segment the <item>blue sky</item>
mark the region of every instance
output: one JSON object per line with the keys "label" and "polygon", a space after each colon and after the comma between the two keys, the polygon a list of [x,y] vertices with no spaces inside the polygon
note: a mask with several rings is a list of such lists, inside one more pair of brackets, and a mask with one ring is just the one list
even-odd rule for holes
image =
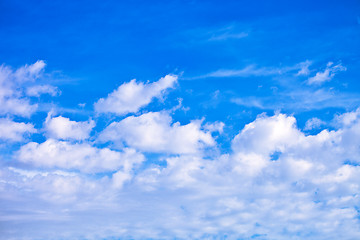
{"label": "blue sky", "polygon": [[359,207],[360,139],[360,3],[356,1],[109,1],[16,1],[0,1],[0,140],[0,232],[4,239],[307,239],[356,239],[360,237]]}

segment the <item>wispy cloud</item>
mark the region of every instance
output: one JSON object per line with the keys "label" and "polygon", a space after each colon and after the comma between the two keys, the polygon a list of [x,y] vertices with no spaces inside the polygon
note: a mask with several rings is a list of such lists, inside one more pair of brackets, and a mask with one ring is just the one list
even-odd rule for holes
{"label": "wispy cloud", "polygon": [[214,34],[207,40],[212,41],[221,41],[231,39],[239,39],[247,37],[249,34],[245,32],[235,33],[225,32],[227,33],[218,34]]}
{"label": "wispy cloud", "polygon": [[310,71],[309,72],[309,67],[312,63],[308,60],[304,61],[292,66],[274,67],[259,67],[255,64],[251,64],[243,68],[237,69],[220,69],[203,75],[192,77],[186,79],[193,79],[214,78],[237,77],[249,77],[253,76],[257,77],[262,76],[267,76],[280,75],[290,73],[296,76],[304,75],[308,75]]}
{"label": "wispy cloud", "polygon": [[346,71],[347,69],[346,67],[342,66],[342,64],[333,65],[333,62],[328,62],[326,69],[323,71],[321,71],[317,72],[315,76],[309,78],[307,82],[307,84],[312,85],[320,85],[325,82],[328,81],[330,81],[335,75],[335,73],[342,71]]}
{"label": "wispy cloud", "polygon": [[309,111],[309,110],[322,109],[334,107],[335,108],[348,108],[355,107],[360,104],[360,95],[352,93],[341,93],[331,89],[320,89],[316,90],[310,89],[300,89],[293,91],[289,91],[277,92],[275,95],[256,97],[255,96],[247,97],[232,98],[231,101],[232,102],[242,106],[253,108],[275,110]]}
{"label": "wispy cloud", "polygon": [[249,36],[249,33],[240,29],[236,24],[232,24],[227,26],[215,29],[209,30],[207,32],[208,37],[208,41],[223,41],[233,39],[239,39],[244,38]]}

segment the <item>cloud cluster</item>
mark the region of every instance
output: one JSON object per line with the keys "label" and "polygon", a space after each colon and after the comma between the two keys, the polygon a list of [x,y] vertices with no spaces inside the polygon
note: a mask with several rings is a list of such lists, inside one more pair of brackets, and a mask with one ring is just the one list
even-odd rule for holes
{"label": "cloud cluster", "polygon": [[[360,138],[360,119],[356,118],[351,123],[335,131],[324,130],[317,135],[306,135],[298,128],[294,117],[281,114],[271,116],[261,115],[254,121],[246,125],[232,140],[232,150],[230,154],[215,155],[210,159],[206,159],[196,154],[184,154],[164,157],[165,165],[151,164],[137,172],[122,170],[112,174],[111,179],[104,177],[96,179],[75,172],[67,174],[63,172],[23,172],[13,168],[2,170],[2,176],[12,176],[1,184],[6,190],[16,183],[17,189],[21,192],[27,189],[38,193],[37,201],[46,202],[67,208],[72,212],[81,212],[92,219],[99,218],[95,223],[81,222],[81,215],[71,215],[67,212],[57,212],[59,218],[64,218],[63,223],[67,228],[74,223],[78,229],[70,231],[71,236],[83,237],[88,228],[97,229],[86,238],[106,238],[114,236],[137,238],[171,238],[175,235],[179,238],[199,238],[210,237],[251,238],[255,236],[262,236],[266,239],[302,239],[311,235],[313,239],[345,238],[358,238],[360,233],[355,226],[359,226],[357,207],[360,175],[358,142],[348,143]],[[144,159],[132,150],[122,156],[110,150],[94,148],[86,144],[71,144],[55,140],[47,140],[44,144],[29,143],[20,149],[19,160],[28,163],[39,164],[45,167],[55,166],[64,170],[77,169],[85,173],[116,169],[132,169],[133,165],[141,163]],[[46,229],[42,229],[44,234],[55,229],[56,219],[52,219]],[[13,189],[10,192],[14,198],[24,196]],[[70,205],[85,201],[87,208],[75,205]],[[66,232],[53,238],[67,237]],[[129,167],[125,167],[125,161],[129,161]],[[97,208],[101,209],[101,215],[98,214]],[[39,217],[37,212],[30,215]],[[9,197],[9,192],[2,196]],[[273,158],[275,151],[278,156]],[[104,194],[106,198],[97,195]],[[35,209],[41,208],[38,204]]]}
{"label": "cloud cluster", "polygon": [[[45,89],[39,89],[39,85],[36,85],[36,80],[41,77],[45,67],[44,61],[40,60],[32,64],[23,66],[15,70],[8,66],[2,65],[0,67],[0,116],[7,116],[0,118],[0,139],[4,141],[19,142],[25,140],[24,136],[28,136],[33,133],[37,132],[32,123],[25,123],[12,120],[15,117],[23,117],[28,118],[38,109],[38,104],[32,103],[29,97],[34,96],[40,96],[40,94],[44,93]],[[26,88],[27,84],[31,84],[27,90]],[[51,88],[51,86],[47,84],[47,88]]]}
{"label": "cloud cluster", "polygon": [[[3,161],[0,167],[0,206],[1,235],[8,239],[105,239],[109,238],[140,239],[148,238],[159,239],[197,239],[201,238],[214,239],[360,239],[359,205],[360,181],[360,109],[335,116],[331,123],[334,130],[323,129],[317,134],[308,134],[299,129],[295,116],[279,113],[272,115],[260,114],[232,136],[224,136],[224,122],[208,122],[204,119],[192,119],[186,124],[178,122],[173,112],[181,108],[156,112],[137,113],[155,98],[160,98],[178,81],[176,76],[168,75],[158,81],[151,83],[138,83],[134,80],[123,84],[106,98],[101,99],[94,104],[95,112],[87,121],[76,121],[64,116],[53,116],[52,111],[42,121],[43,129],[36,129],[32,123],[17,122],[8,117],[0,119],[0,139],[8,143],[19,142],[19,148],[12,151],[9,161]],[[13,71],[7,70],[11,76],[28,81],[39,76],[44,66],[41,62]],[[327,126],[319,118],[312,118],[307,121],[304,131]],[[296,75],[308,75],[308,62],[290,71]],[[42,138],[33,138],[29,143],[23,143],[25,136],[36,132],[43,133]],[[22,89],[22,93],[6,95],[21,101],[29,100]],[[222,152],[219,137],[225,139],[230,147]],[[97,114],[106,112],[118,115],[114,118]],[[103,116],[105,124],[99,124]],[[13,87],[2,88],[15,91]]]}

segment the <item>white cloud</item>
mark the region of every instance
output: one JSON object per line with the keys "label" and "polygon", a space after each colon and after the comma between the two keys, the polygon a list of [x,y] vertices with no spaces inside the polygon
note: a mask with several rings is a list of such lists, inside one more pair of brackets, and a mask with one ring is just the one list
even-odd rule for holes
{"label": "white cloud", "polygon": [[[220,69],[216,71],[203,75],[191,78],[189,79],[198,79],[207,78],[212,77],[210,78],[227,77],[249,77],[256,76],[254,77],[267,76],[282,75],[288,73],[293,73],[297,76],[302,75],[308,75],[309,71],[308,67],[311,65],[311,61],[307,60],[291,66],[273,67],[258,67],[254,64],[249,65],[241,69]],[[294,73],[295,70],[298,73]]]}
{"label": "white cloud", "polygon": [[294,117],[289,117],[283,114],[278,114],[272,117],[269,117],[261,115],[253,122],[246,125],[242,131],[236,136],[232,142],[232,148],[234,152],[238,152],[249,153],[253,152],[259,154],[269,154],[275,151],[281,151],[289,146],[295,144],[302,135],[295,127],[296,121]]}
{"label": "white cloud", "polygon": [[53,113],[49,113],[47,118],[45,122],[45,128],[48,137],[57,139],[70,140],[83,140],[88,139],[92,130],[95,126],[95,122],[91,119],[87,121],[80,122],[72,121],[68,118],[62,117],[63,116],[55,117],[50,116]]}
{"label": "white cloud", "polygon": [[346,67],[342,66],[341,63],[334,66],[332,62],[328,62],[326,69],[322,72],[317,72],[315,76],[308,79],[307,82],[309,85],[313,85],[314,84],[319,85],[327,81],[329,81],[336,75],[334,74],[340,71],[345,71],[347,70]]}
{"label": "white cloud", "polygon": [[307,60],[304,62],[302,62],[297,65],[301,68],[300,69],[297,73],[296,76],[307,75],[311,74],[310,73],[309,67],[312,63],[311,61]]}
{"label": "white cloud", "polygon": [[21,67],[15,71],[14,75],[16,79],[18,82],[33,81],[40,77],[40,76],[44,70],[44,69],[46,65],[44,61],[43,60],[39,60],[33,64],[29,65],[26,64],[25,66]]}
{"label": "white cloud", "polygon": [[[100,134],[99,139],[104,142],[109,141],[113,142],[119,145],[126,142],[126,145],[148,152],[180,153],[196,153],[200,149],[215,145],[215,142],[211,134],[211,131],[203,129],[201,120],[195,120],[186,125],[182,125],[178,122],[173,123],[171,116],[165,112],[150,112],[137,117],[131,116],[126,118],[119,122],[113,122]],[[217,130],[222,127],[219,125]]]}
{"label": "white cloud", "polygon": [[93,173],[111,171],[115,171],[121,168],[128,170],[133,165],[144,161],[144,156],[132,149],[125,148],[122,153],[105,148],[97,148],[85,143],[74,143],[74,144],[64,141],[60,141],[52,139],[49,139],[39,145],[39,143],[31,142],[21,147],[17,154],[17,157],[20,162],[27,163],[38,167],[57,168],[77,170],[87,173]]}
{"label": "white cloud", "polygon": [[5,65],[0,66],[0,115],[12,114],[25,117],[29,117],[35,112],[37,108],[37,104],[31,104],[29,99],[24,96],[23,91],[23,84],[26,82],[32,82],[39,78],[44,70],[45,64],[43,61],[40,60],[31,65],[26,65],[14,71],[10,67],[4,66]]}
{"label": "white cloud", "polygon": [[325,124],[326,123],[318,118],[314,117],[314,118],[309,119],[305,124],[304,130],[309,130],[316,129]]}
{"label": "white cloud", "polygon": [[299,88],[301,89],[278,92],[274,93],[273,96],[255,97],[248,97],[236,98],[230,99],[233,103],[250,108],[253,107],[261,109],[284,110],[299,111],[330,108],[333,107],[340,108],[357,107],[360,103],[360,95],[351,93],[344,93],[337,91],[333,89],[326,89],[322,88],[318,89],[303,89]]}
{"label": "white cloud", "polygon": [[221,69],[199,77],[197,78],[217,77],[240,77],[259,76],[267,76],[277,74],[281,74],[281,69],[275,68],[258,68],[254,65],[249,65],[242,69],[228,70],[230,69]]}
{"label": "white cloud", "polygon": [[[238,132],[231,142],[231,149],[225,154],[219,153],[226,140],[217,145],[214,132],[222,133],[225,125],[221,122],[207,123],[202,120],[194,120],[187,124],[177,123],[170,114],[181,107],[180,103],[170,111],[150,112],[137,116],[130,116],[112,123],[97,138],[96,134],[91,137],[96,144],[102,141],[122,150],[116,151],[101,144],[97,145],[87,142],[95,125],[93,120],[77,122],[61,116],[54,117],[49,114],[44,125],[45,135],[50,138],[41,143],[31,142],[24,145],[13,155],[0,164],[0,220],[3,228],[2,237],[9,239],[77,239],[135,238],[193,239],[210,238],[249,239],[253,238],[276,239],[360,239],[359,207],[360,179],[360,109],[334,117],[335,130],[324,130],[314,135],[308,135],[296,126],[295,117],[277,113],[273,116],[260,115]],[[132,82],[124,84],[106,98],[96,104],[109,107],[118,97],[122,111],[103,111],[122,115],[126,112],[136,112],[176,82],[175,76],[166,83],[160,81],[148,84]],[[31,81],[41,75],[44,64],[40,62],[32,67],[26,66],[16,74],[8,68],[2,67],[0,78],[7,80],[1,82],[1,102],[16,101],[26,108],[31,105],[20,90],[9,79],[19,82],[16,78]],[[341,95],[323,90],[291,92],[282,98],[294,97],[290,105],[296,109],[303,105],[328,106],[331,99],[338,97],[337,104],[348,105]],[[7,142],[23,140],[27,134],[36,132],[34,125],[14,121],[9,118],[0,118],[0,138]],[[305,125],[304,130],[318,127],[324,124],[319,118],[312,118]],[[289,71],[292,75],[307,75],[308,69],[305,64]],[[254,99],[249,104],[265,107],[276,104]],[[26,110],[1,110],[6,114],[20,114]],[[129,89],[136,91],[128,98],[119,97]],[[142,154],[138,150],[146,152],[148,159]],[[136,96],[146,96],[138,101]],[[328,68],[336,68],[330,63]],[[245,105],[245,100],[237,103]],[[312,97],[307,101],[310,92]]]}
{"label": "white cloud", "polygon": [[49,85],[35,85],[37,86],[32,86],[27,88],[26,90],[26,94],[27,96],[31,96],[38,97],[43,94],[48,94],[52,96],[57,96],[60,92],[57,87],[56,87]]}
{"label": "white cloud", "polygon": [[17,122],[10,120],[12,119],[4,118],[0,118],[0,138],[1,140],[14,141],[23,141],[24,139],[24,135],[29,135],[36,132],[36,130],[33,125],[34,124],[28,123]]}
{"label": "white cloud", "polygon": [[354,111],[350,112],[343,113],[345,114],[337,115],[334,120],[338,124],[340,124],[340,126],[348,126],[353,125],[353,124],[358,122],[360,118],[360,108],[359,108]]}
{"label": "white cloud", "polygon": [[113,113],[119,115],[124,115],[128,113],[134,113],[151,102],[155,98],[161,98],[164,94],[166,89],[173,88],[177,80],[177,76],[173,75],[167,75],[156,82],[150,83],[135,82],[137,81],[134,79],[127,83],[124,83],[111,93],[106,98],[102,98],[94,104],[95,110],[99,113]]}
{"label": "white cloud", "polygon": [[[122,164],[122,169],[111,171],[110,177],[95,178],[90,175],[67,175],[63,173],[30,173],[12,169],[0,168],[0,199],[7,204],[7,210],[2,215],[6,229],[17,229],[16,233],[7,231],[5,237],[23,237],[35,225],[34,238],[85,238],[89,239],[117,237],[122,238],[159,238],[170,239],[176,237],[181,239],[220,238],[248,239],[256,237],[270,239],[356,239],[360,237],[358,214],[358,208],[360,187],[360,167],[355,164],[344,164],[344,161],[358,163],[360,158],[360,122],[358,117],[349,121],[339,129],[331,131],[325,130],[315,135],[306,135],[298,128],[294,117],[276,113],[274,116],[261,115],[242,129],[232,142],[233,152],[205,159],[198,155],[188,154],[162,158],[167,164],[150,163],[133,173],[125,169],[132,169]],[[31,142],[21,149],[40,150],[47,152],[52,151],[58,162],[56,166],[66,169],[77,168],[86,162],[91,165],[90,169],[114,169],[118,167],[103,167],[103,160],[113,154],[107,153],[92,165],[92,156],[75,164],[91,146],[82,144],[71,144],[48,139],[42,146]],[[164,113],[152,113],[131,118],[136,124],[141,121],[142,125],[153,126],[152,118],[157,124],[162,119],[155,116]],[[30,153],[33,165],[37,159],[42,159],[43,164],[54,166],[52,156]],[[164,124],[171,136],[174,126],[181,127],[175,124],[171,125],[171,118]],[[277,160],[272,160],[270,156],[275,150],[281,153]],[[63,151],[52,150],[52,144],[63,146]],[[19,208],[21,202],[27,203],[25,208]],[[44,219],[48,220],[46,225],[38,224]],[[32,210],[25,215],[23,209]],[[63,220],[60,228],[58,224],[59,219]],[[75,145],[78,151],[72,150]],[[35,223],[29,226],[28,221]],[[153,131],[158,132],[160,128]]]}
{"label": "white cloud", "polygon": [[213,34],[209,39],[209,41],[222,41],[232,39],[239,39],[247,37],[249,34],[245,32],[236,33],[228,32],[223,32],[225,33]]}
{"label": "white cloud", "polygon": [[267,108],[264,106],[263,99],[259,98],[256,98],[252,97],[250,98],[234,98],[230,100],[232,102],[238,105],[248,107],[253,107],[262,109]]}

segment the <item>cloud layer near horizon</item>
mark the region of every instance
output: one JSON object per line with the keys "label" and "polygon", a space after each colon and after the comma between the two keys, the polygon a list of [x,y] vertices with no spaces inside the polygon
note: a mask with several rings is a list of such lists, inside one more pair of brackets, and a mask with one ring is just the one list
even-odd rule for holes
{"label": "cloud layer near horizon", "polygon": [[[360,165],[360,109],[335,116],[331,121],[336,128],[331,130],[324,128],[318,133],[309,134],[299,129],[295,116],[279,113],[271,115],[261,114],[241,128],[227,142],[231,147],[225,151],[221,149],[219,138],[224,134],[224,122],[207,122],[205,118],[191,120],[187,123],[181,123],[174,118],[172,110],[150,111],[139,112],[155,98],[164,98],[169,89],[176,87],[178,76],[168,75],[154,82],[143,83],[133,80],[124,83],[106,97],[95,102],[92,116],[83,122],[50,112],[37,129],[31,117],[39,103],[21,86],[26,81],[36,86],[45,65],[43,61],[14,70],[5,66],[0,67],[0,99],[4,104],[1,110],[0,126],[2,146],[13,147],[10,155],[2,156],[3,161],[0,167],[0,210],[1,232],[6,238],[31,239],[55,239],[144,238],[185,239],[208,238],[250,239],[256,237],[266,239],[360,239],[359,222]],[[309,130],[326,124],[312,117],[307,125]],[[106,118],[106,126],[97,126],[100,118]],[[305,71],[308,65],[300,64],[296,71]],[[117,118],[111,118],[98,113],[113,113]],[[11,101],[22,104],[7,108]],[[39,134],[42,138],[33,138],[31,134]],[[37,91],[38,95],[50,92]]]}

